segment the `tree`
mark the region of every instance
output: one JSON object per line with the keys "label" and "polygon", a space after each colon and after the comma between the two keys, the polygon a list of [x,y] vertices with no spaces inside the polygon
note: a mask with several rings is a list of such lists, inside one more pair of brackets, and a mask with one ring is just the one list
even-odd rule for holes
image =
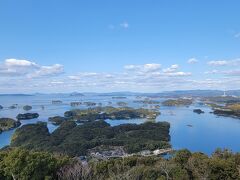
{"label": "tree", "polygon": [[188,160],[191,156],[191,152],[189,150],[185,149],[177,151],[174,157],[174,161],[181,165],[183,167],[185,166]]}
{"label": "tree", "polygon": [[82,163],[78,158],[76,158],[68,164],[64,165],[66,166],[61,167],[57,173],[57,176],[59,180],[77,180],[75,179],[81,180],[85,180],[92,179],[92,175],[93,176],[91,167],[86,164]]}
{"label": "tree", "polygon": [[31,179],[40,180],[49,177],[55,178],[57,169],[69,161],[67,157],[57,157],[52,154],[45,152],[35,152],[22,149],[14,149],[6,152],[6,154],[3,158],[1,163],[1,167],[3,167],[3,171],[5,176],[7,177],[11,176],[13,180],[18,179],[27,179],[25,180]]}
{"label": "tree", "polygon": [[168,180],[170,179],[170,175],[171,171],[175,168],[176,165],[172,163],[171,163],[168,161],[163,159],[164,160],[160,160],[162,161],[158,162],[156,166],[166,175],[166,179]]}
{"label": "tree", "polygon": [[188,170],[189,168],[192,172],[194,178],[204,180],[208,179],[210,173],[209,160],[208,156],[202,153],[194,153],[188,160],[187,164]]}

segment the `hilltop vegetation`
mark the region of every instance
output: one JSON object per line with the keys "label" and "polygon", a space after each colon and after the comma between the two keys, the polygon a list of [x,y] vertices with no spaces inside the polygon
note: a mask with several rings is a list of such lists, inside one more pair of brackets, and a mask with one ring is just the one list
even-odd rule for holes
{"label": "hilltop vegetation", "polygon": [[152,123],[150,122],[139,125],[132,124],[128,124],[112,127],[104,121],[97,121],[86,123],[82,125],[77,126],[75,122],[71,121],[64,121],[51,135],[48,131],[46,124],[44,123],[31,124],[25,125],[18,129],[16,131],[12,138],[11,147],[23,147],[28,149],[39,150],[44,150],[52,152],[56,152],[66,154],[73,156],[86,155],[90,149],[103,145],[106,146],[123,146],[125,151],[129,153],[138,152],[144,150],[153,150],[159,148],[165,148],[170,146],[168,142],[170,141],[169,131],[170,125],[166,122]]}
{"label": "hilltop vegetation", "polygon": [[68,157],[56,155],[57,154],[52,154],[45,152],[40,152],[30,151],[23,149],[9,149],[0,152],[0,179],[2,180],[19,179],[30,180],[35,179],[33,180],[52,179],[57,179],[57,171],[63,166],[70,162],[70,160]]}
{"label": "hilltop vegetation", "polygon": [[31,151],[24,149],[15,149],[9,149],[0,152],[0,180],[16,179],[35,180],[50,179],[69,180],[74,179],[93,180],[97,179],[100,180],[113,179],[111,180],[124,179],[142,180],[149,179],[153,180],[168,179],[186,180],[199,179],[221,180],[240,179],[240,154],[238,153],[234,154],[227,150],[217,150],[209,157],[202,153],[192,153],[187,150],[180,150],[175,152],[171,158],[165,159],[156,156],[144,157],[135,156],[131,157],[113,159],[101,161],[90,160],[88,163],[83,163],[77,158],[70,158],[66,156],[60,156],[55,154],[51,154],[47,152]]}

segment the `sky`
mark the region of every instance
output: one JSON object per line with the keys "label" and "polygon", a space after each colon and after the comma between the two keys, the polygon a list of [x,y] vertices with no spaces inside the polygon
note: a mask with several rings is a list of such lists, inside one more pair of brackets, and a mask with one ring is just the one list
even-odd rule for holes
{"label": "sky", "polygon": [[50,0],[43,0],[39,1],[31,0],[0,0],[0,93],[69,92],[103,92],[124,91],[147,92],[157,92],[177,90],[204,89],[218,89],[223,90],[240,89],[240,0],[234,0],[180,0],[130,0]]}

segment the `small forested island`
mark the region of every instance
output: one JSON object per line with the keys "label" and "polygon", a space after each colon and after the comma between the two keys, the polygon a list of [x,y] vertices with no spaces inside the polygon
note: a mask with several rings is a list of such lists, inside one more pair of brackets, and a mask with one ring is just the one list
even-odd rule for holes
{"label": "small forested island", "polygon": [[83,103],[81,102],[72,102],[71,101],[70,106],[75,107],[75,106],[79,106]]}
{"label": "small forested island", "polygon": [[128,103],[124,102],[117,102],[118,107],[119,106],[123,106],[123,107],[128,105]]}
{"label": "small forested island", "polygon": [[162,102],[162,105],[167,106],[190,106],[193,102],[193,100],[191,99],[186,99],[181,98],[177,99],[169,99]]}
{"label": "small forested island", "polygon": [[67,118],[59,116],[55,116],[53,117],[49,117],[48,119],[51,123],[52,121],[52,124],[56,125],[60,125],[62,123],[67,120]]}
{"label": "small forested island", "polygon": [[39,114],[37,113],[25,113],[23,114],[18,114],[16,118],[19,120],[25,120],[34,119],[39,117]]}
{"label": "small forested island", "polygon": [[52,104],[56,104],[54,105],[58,104],[62,104],[63,102],[60,100],[52,100]]}
{"label": "small forested island", "polygon": [[127,99],[127,97],[123,96],[116,96],[112,97],[112,99]]}
{"label": "small forested island", "polygon": [[135,153],[144,150],[153,150],[171,147],[169,143],[170,137],[169,132],[170,124],[166,122],[160,122],[156,123],[148,122],[139,125],[133,124],[128,124],[112,127],[102,119],[99,121],[95,121],[78,125],[72,121],[64,121],[51,135],[49,132],[46,123],[40,122],[36,124],[30,124],[24,125],[16,130],[11,141],[10,147],[21,147],[33,150],[41,150],[65,154],[72,156],[89,155],[91,149],[104,146],[105,148],[109,148],[113,146],[118,147],[122,147],[126,153]]}
{"label": "small forested island", "polygon": [[23,109],[26,111],[28,111],[32,109],[32,106],[26,105],[22,107],[24,108]]}
{"label": "small forested island", "polygon": [[69,111],[66,111],[64,114],[65,117],[75,119],[73,120],[82,121],[88,121],[112,119],[125,119],[142,118],[155,119],[159,114],[160,116],[160,112],[142,108],[136,109],[128,107],[122,107],[116,108],[111,106],[107,106],[105,107],[98,107],[86,109],[77,109]]}
{"label": "small forested island", "polygon": [[0,133],[4,131],[8,131],[9,130],[20,126],[21,124],[21,122],[19,121],[15,121],[14,119],[8,118],[0,118]]}
{"label": "small forested island", "polygon": [[0,105],[0,110],[3,109],[3,106]]}
{"label": "small forested island", "polygon": [[14,104],[10,106],[9,109],[15,109],[19,106],[16,104]]}
{"label": "small forested island", "polygon": [[83,102],[84,105],[89,106],[96,106],[96,103],[94,102]]}
{"label": "small forested island", "polygon": [[194,109],[193,112],[199,114],[205,113],[204,112],[204,111],[200,109]]}

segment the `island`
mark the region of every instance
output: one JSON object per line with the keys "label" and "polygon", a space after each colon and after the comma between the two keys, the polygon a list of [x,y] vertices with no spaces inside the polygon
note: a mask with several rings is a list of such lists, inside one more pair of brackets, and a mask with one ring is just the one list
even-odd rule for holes
{"label": "island", "polygon": [[127,97],[123,96],[116,96],[112,97],[112,99],[127,99]]}
{"label": "island", "polygon": [[32,106],[26,105],[22,107],[24,108],[23,109],[26,111],[28,111],[32,109]]}
{"label": "island", "polygon": [[39,114],[37,113],[25,113],[23,114],[18,114],[16,118],[19,120],[25,120],[34,119],[39,117]]}
{"label": "island", "polygon": [[135,109],[130,107],[122,107],[116,108],[111,106],[107,106],[105,107],[100,107],[85,109],[75,109],[70,111],[66,111],[64,114],[65,117],[70,118],[71,118],[80,122],[100,120],[113,119],[111,120],[126,119],[144,118],[151,119],[155,119],[161,113],[158,111],[140,108],[139,109]]}
{"label": "island", "polygon": [[0,133],[4,131],[7,131],[15,128],[20,126],[21,124],[21,122],[19,121],[13,120],[15,119],[7,118],[0,118]]}
{"label": "island", "polygon": [[215,103],[220,104],[224,103],[229,104],[240,103],[240,97],[234,96],[211,96],[209,97],[203,97],[201,100],[206,103]]}
{"label": "island", "polygon": [[14,104],[10,106],[9,109],[16,109],[18,105],[16,104]]}
{"label": "island", "polygon": [[62,101],[60,100],[52,100],[52,104],[56,104],[54,105],[58,104],[62,104]]}
{"label": "island", "polygon": [[139,125],[133,124],[126,124],[113,127],[109,124],[102,120],[85,123],[82,125],[78,125],[72,121],[64,121],[53,133],[49,133],[46,123],[28,124],[17,129],[14,134],[11,141],[10,147],[21,147],[32,150],[41,150],[66,154],[70,156],[76,156],[87,155],[96,150],[96,148],[112,149],[114,147],[118,149],[121,147],[126,154],[139,152],[145,150],[153,150],[171,147],[169,143],[170,139],[169,131],[170,125],[168,122],[160,122],[156,123],[148,122]]}
{"label": "island", "polygon": [[124,106],[122,107],[129,105],[125,102],[117,102],[118,107],[119,106]]}
{"label": "island", "polygon": [[72,102],[71,101],[70,106],[74,107],[79,106],[83,103],[81,102]]}
{"label": "island", "polygon": [[177,99],[169,99],[162,102],[162,105],[167,106],[190,106],[193,102],[193,100],[192,99],[188,99],[181,98]]}
{"label": "island", "polygon": [[3,109],[3,106],[0,105],[0,110]]}
{"label": "island", "polygon": [[193,112],[199,114],[205,113],[204,112],[204,111],[200,109],[194,109]]}
{"label": "island", "polygon": [[83,102],[84,105],[89,106],[96,106],[96,103],[94,102]]}
{"label": "island", "polygon": [[133,103],[137,103],[146,104],[152,104],[150,105],[155,104],[160,104],[160,102],[158,101],[152,100],[147,98],[143,100],[134,100]]}
{"label": "island", "polygon": [[224,106],[220,106],[213,108],[213,112],[215,115],[222,116],[227,116],[236,118],[240,118],[240,103],[237,103],[233,104],[227,104]]}

